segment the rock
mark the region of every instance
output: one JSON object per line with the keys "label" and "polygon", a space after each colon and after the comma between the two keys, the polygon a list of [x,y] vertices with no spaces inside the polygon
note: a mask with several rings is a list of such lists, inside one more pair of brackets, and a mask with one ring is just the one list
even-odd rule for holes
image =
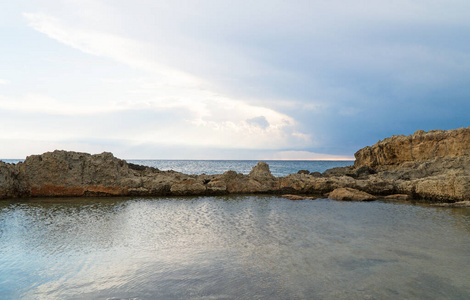
{"label": "rock", "polygon": [[372,168],[368,166],[361,166],[361,167],[354,169],[354,173],[353,177],[356,178],[363,178],[373,174],[376,174],[376,171]]}
{"label": "rock", "polygon": [[344,167],[340,167],[332,168],[327,170],[322,174],[325,176],[335,176],[333,177],[342,176],[348,176],[354,178],[364,178],[368,176],[369,175],[374,174],[377,172],[375,170],[370,167],[366,166],[357,167],[357,168],[353,166],[348,166]]}
{"label": "rock", "polygon": [[201,195],[205,194],[206,190],[206,186],[200,181],[193,179],[187,179],[189,180],[184,180],[180,182],[175,183],[172,185],[170,190],[173,195],[179,195],[177,196],[188,195]]}
{"label": "rock", "polygon": [[465,208],[470,207],[470,201],[466,200],[467,201],[463,201],[451,203],[439,203],[431,204],[434,206],[448,207],[461,208]]}
{"label": "rock", "polygon": [[296,173],[299,174],[305,174],[309,175],[311,173],[307,170],[300,170]]}
{"label": "rock", "polygon": [[130,176],[131,172],[124,160],[117,159],[110,153],[105,152],[97,155],[92,155],[85,153],[62,151],[57,150],[53,152],[48,152],[41,155],[34,155],[27,157],[23,164],[19,165],[19,170],[24,176],[26,182],[30,189],[30,196],[71,196],[96,195],[125,195],[128,187],[121,185],[121,180]]}
{"label": "rock", "polygon": [[351,188],[338,188],[329,193],[328,198],[333,200],[348,201],[371,201],[376,200],[376,197],[370,194]]}
{"label": "rock", "polygon": [[413,135],[409,136],[399,135],[401,136],[393,136],[385,139],[372,146],[363,148],[355,153],[356,160],[354,165],[357,167],[364,166],[374,167],[379,166],[397,166],[405,162],[419,162],[441,158],[455,158],[461,156],[470,154],[470,127],[445,131],[443,130],[434,130],[427,132],[420,130],[416,131]]}
{"label": "rock", "polygon": [[323,171],[323,176],[347,176],[354,177],[355,174],[354,169],[352,166],[349,166],[345,167],[337,167],[329,169],[327,169],[324,173]]}
{"label": "rock", "polygon": [[411,200],[411,197],[409,195],[405,194],[392,194],[387,196],[383,198],[387,200],[391,200],[406,201]]}
{"label": "rock", "polygon": [[27,186],[23,178],[22,179],[18,169],[18,165],[8,164],[0,160],[0,199],[15,198],[24,196],[28,196]]}
{"label": "rock", "polygon": [[317,198],[313,197],[298,195],[286,194],[281,196],[282,197],[291,200],[314,200]]}
{"label": "rock", "polygon": [[319,172],[311,172],[310,175],[314,177],[320,177],[323,175]]}
{"label": "rock", "polygon": [[412,181],[415,194],[422,198],[441,202],[462,201],[470,199],[470,176],[466,176],[462,174],[457,174],[452,172],[448,172],[444,175],[434,176]]}
{"label": "rock", "polygon": [[271,174],[269,167],[269,165],[265,162],[258,162],[258,164],[254,167],[253,167],[248,176],[254,179],[264,180],[268,179],[272,180],[276,178]]}

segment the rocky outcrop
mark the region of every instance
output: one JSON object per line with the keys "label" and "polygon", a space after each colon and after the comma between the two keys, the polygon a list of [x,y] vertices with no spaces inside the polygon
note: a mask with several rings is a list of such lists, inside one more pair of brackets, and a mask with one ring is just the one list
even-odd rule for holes
{"label": "rocky outcrop", "polygon": [[394,136],[357,152],[354,166],[329,169],[322,174],[305,170],[282,177],[276,177],[271,174],[268,164],[260,162],[246,175],[232,171],[214,175],[188,175],[173,171],[161,171],[155,168],[135,165],[114,157],[110,152],[93,155],[78,152],[56,151],[27,157],[23,163],[13,164],[0,163],[0,199],[26,197],[73,196],[142,196],[250,194],[255,193],[302,195],[315,198],[330,193],[330,198],[340,199],[369,199],[364,193],[389,199],[423,199],[436,202],[462,202],[470,200],[470,127],[455,130],[445,131],[416,132],[413,136]]}
{"label": "rocky outcrop", "polygon": [[355,167],[367,166],[372,168],[379,167],[395,167],[407,162],[422,162],[437,159],[455,158],[470,154],[470,127],[445,131],[443,130],[434,130],[427,132],[420,130],[416,131],[413,135],[405,136],[404,135],[394,136],[385,139],[372,146],[363,148],[355,153]]}

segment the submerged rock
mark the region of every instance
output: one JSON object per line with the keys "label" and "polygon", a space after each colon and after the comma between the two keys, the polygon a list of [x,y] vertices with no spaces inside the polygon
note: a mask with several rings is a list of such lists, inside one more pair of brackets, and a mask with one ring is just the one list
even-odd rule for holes
{"label": "submerged rock", "polygon": [[392,194],[387,196],[383,198],[387,200],[391,200],[406,201],[411,200],[411,199],[410,195],[404,194]]}
{"label": "submerged rock", "polygon": [[466,200],[468,201],[463,201],[451,203],[437,203],[433,204],[434,206],[447,207],[461,208],[465,208],[470,207],[470,201]]}

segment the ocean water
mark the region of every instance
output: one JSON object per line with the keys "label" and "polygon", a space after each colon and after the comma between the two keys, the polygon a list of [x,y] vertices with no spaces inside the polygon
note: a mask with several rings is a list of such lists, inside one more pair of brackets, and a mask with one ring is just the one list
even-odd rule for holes
{"label": "ocean water", "polygon": [[445,208],[381,202],[339,202],[326,199],[291,201],[277,196],[250,196],[147,198],[56,198],[19,201],[0,201],[0,299],[470,299],[470,210]]}
{"label": "ocean water", "polygon": [[[254,160],[127,160],[128,162],[148,166],[155,167],[161,170],[172,170],[188,174],[211,174],[220,174],[226,171],[231,170],[235,171],[239,173],[248,174],[251,170],[259,162]],[[353,165],[354,161],[280,161],[273,160],[269,161],[265,161],[269,165],[271,172],[274,176],[285,176],[292,173],[296,173],[300,170],[307,170],[311,172],[323,172],[328,169],[336,167],[341,167]]]}

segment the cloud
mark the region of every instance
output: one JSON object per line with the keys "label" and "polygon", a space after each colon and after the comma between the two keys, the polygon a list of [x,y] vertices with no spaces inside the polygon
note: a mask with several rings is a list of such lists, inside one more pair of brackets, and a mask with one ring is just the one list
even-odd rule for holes
{"label": "cloud", "polygon": [[354,160],[354,156],[340,155],[336,155],[320,153],[316,153],[308,151],[279,151],[271,155],[270,159],[277,160],[339,160],[341,161]]}
{"label": "cloud", "polygon": [[[41,96],[29,96],[26,100],[18,102],[5,99],[0,103],[0,107],[12,109],[22,107],[27,107],[25,111],[71,115],[101,113],[119,114],[123,115],[127,112],[140,114],[144,110],[152,113],[155,119],[165,114],[176,118],[170,122],[153,126],[142,127],[131,135],[135,143],[152,140],[156,143],[168,145],[183,145],[206,146],[225,148],[284,148],[290,145],[304,145],[310,143],[308,135],[296,131],[296,123],[291,117],[266,107],[250,104],[244,101],[226,96],[213,91],[205,80],[164,65],[152,53],[154,47],[141,41],[130,39],[105,32],[83,28],[44,13],[24,13],[33,28],[62,43],[89,54],[109,58],[146,72],[144,76],[132,82],[124,82],[129,96],[126,100],[102,102],[95,103],[91,106],[80,106],[76,104],[65,104],[60,101]],[[137,123],[146,123],[141,118]],[[133,124],[127,124],[131,129]],[[126,138],[120,134],[119,138]],[[143,118],[150,117],[144,114]]]}
{"label": "cloud", "polygon": [[10,84],[10,81],[2,79],[0,79],[0,85],[6,85]]}
{"label": "cloud", "polygon": [[32,94],[27,94],[21,97],[9,97],[0,95],[0,109],[5,110],[22,112],[27,113],[37,113],[61,115],[74,115],[97,114],[119,110],[122,108],[116,107],[111,107],[107,105],[89,105],[81,103],[69,103],[61,101],[46,95]]}

